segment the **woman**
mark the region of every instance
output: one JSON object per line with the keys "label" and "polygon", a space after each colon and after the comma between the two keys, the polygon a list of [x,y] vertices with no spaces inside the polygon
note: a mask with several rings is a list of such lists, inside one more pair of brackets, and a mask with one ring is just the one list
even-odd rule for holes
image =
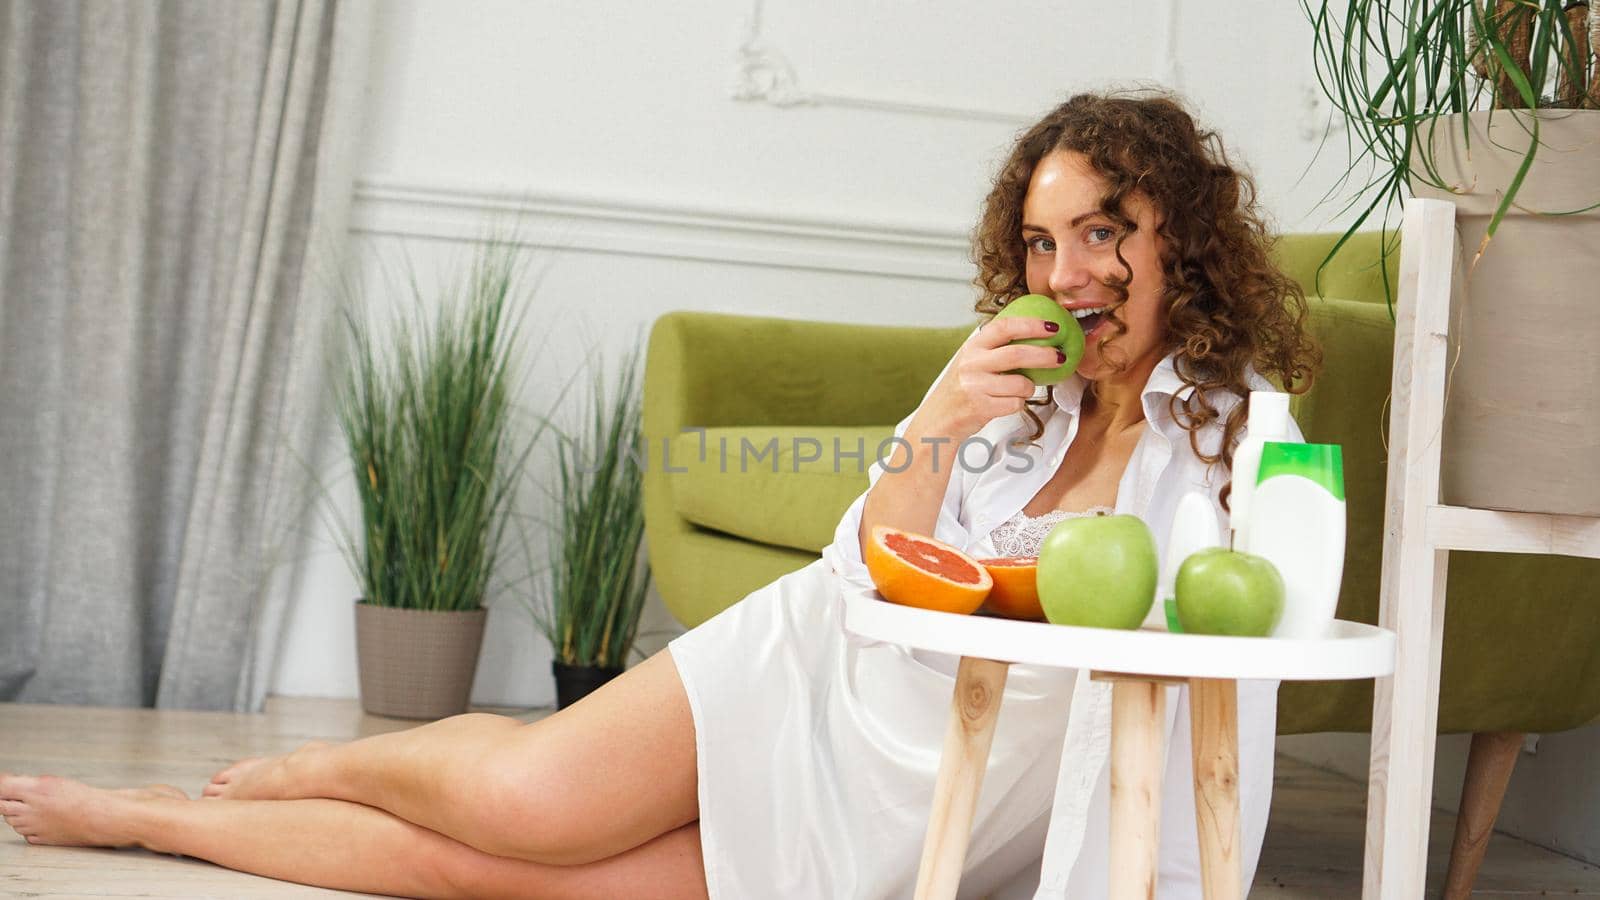
{"label": "woman", "polygon": [[[1162,543],[1175,501],[1189,489],[1209,492],[1223,520],[1228,469],[1251,389],[1268,388],[1262,374],[1298,386],[1314,366],[1300,291],[1272,267],[1248,178],[1229,167],[1219,144],[1170,99],[1077,95],[1021,136],[988,197],[975,239],[982,315],[1025,292],[1046,294],[1074,312],[1089,341],[1076,375],[1035,402],[1033,384],[1010,369],[1058,365],[1055,349],[1009,343],[1050,333],[1038,319],[992,319],[972,333],[898,433],[904,440],[847,513],[822,560],[765,587],[572,708],[534,724],[475,714],[336,746],[309,746],[279,759],[243,761],[218,774],[197,802],[168,787],[111,793],[60,779],[0,776],[0,814],[33,843],[140,845],[287,880],[410,897],[883,897],[908,895],[915,880],[955,661],[848,638],[838,623],[844,593],[870,589],[859,539],[878,523],[931,534],[981,555],[1027,555],[1061,517],[1114,510],[1143,516]],[[964,895],[1105,897],[1107,702],[1104,687],[1071,670],[1013,666],[969,847]],[[1161,897],[1199,897],[1184,695],[1172,708],[1160,867]],[[1241,793],[1245,875],[1254,871],[1270,798],[1275,683],[1240,685]]]}

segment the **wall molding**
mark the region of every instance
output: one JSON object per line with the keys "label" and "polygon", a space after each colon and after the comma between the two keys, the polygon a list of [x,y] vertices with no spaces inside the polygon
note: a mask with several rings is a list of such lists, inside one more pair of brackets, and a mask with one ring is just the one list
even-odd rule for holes
{"label": "wall molding", "polygon": [[583,194],[561,194],[368,175],[356,180],[349,229],[352,233],[461,241],[479,241],[501,229],[511,229],[514,244],[547,249],[966,282],[973,276],[967,230],[956,227],[935,228],[861,220],[813,218],[684,204],[655,204]]}
{"label": "wall molding", "polygon": [[[1036,122],[1042,110],[1029,113],[950,105],[922,99],[886,97],[859,92],[809,91],[801,87],[799,75],[787,56],[763,36],[763,9],[765,0],[752,0],[746,19],[743,39],[738,49],[730,94],[735,100],[766,103],[784,109],[825,106],[998,123],[1014,127],[1027,127]],[[1166,88],[1182,93],[1184,86],[1184,73],[1178,59],[1180,36],[1178,0],[1163,0],[1159,9],[1160,21],[1158,29],[1161,43],[1157,53],[1161,68],[1160,81]]]}
{"label": "wall molding", "polygon": [[800,87],[798,74],[786,55],[763,37],[763,0],[752,0],[751,9],[747,16],[743,39],[737,51],[735,72],[730,93],[734,100],[766,103],[783,109],[824,106],[999,123],[1015,127],[1025,127],[1037,120],[1038,114],[948,105],[929,100],[879,96],[865,93],[809,91]]}

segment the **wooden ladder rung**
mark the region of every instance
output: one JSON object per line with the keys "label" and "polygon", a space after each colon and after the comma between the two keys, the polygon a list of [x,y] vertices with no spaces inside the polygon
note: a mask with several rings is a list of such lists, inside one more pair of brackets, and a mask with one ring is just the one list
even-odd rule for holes
{"label": "wooden ladder rung", "polygon": [[1600,558],[1600,518],[1594,517],[1503,511],[1436,505],[1426,511],[1426,541],[1436,549],[1474,551],[1564,555],[1577,557]]}

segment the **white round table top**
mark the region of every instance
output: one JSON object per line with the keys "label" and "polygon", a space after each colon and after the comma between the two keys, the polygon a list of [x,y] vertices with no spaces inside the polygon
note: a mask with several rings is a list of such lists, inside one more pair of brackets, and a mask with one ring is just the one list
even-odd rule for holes
{"label": "white round table top", "polygon": [[1180,634],[1159,630],[1123,630],[1069,626],[930,611],[887,602],[875,593],[845,592],[844,628],[864,638],[937,652],[1009,662],[1177,678],[1273,679],[1278,680],[1340,680],[1392,675],[1394,670],[1395,638],[1394,632],[1362,623],[1334,619],[1325,637],[1318,639],[1260,638]]}

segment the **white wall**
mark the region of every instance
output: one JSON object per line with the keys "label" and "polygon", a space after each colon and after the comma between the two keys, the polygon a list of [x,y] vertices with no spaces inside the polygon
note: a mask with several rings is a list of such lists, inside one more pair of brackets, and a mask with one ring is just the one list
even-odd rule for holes
{"label": "white wall", "polygon": [[[1301,182],[1326,114],[1308,63],[1309,30],[1296,3],[1258,0],[1204,16],[1173,1],[1131,7],[1027,1],[995,6],[951,0],[847,0],[649,4],[608,1],[383,3],[372,40],[372,80],[362,130],[351,232],[359,251],[394,255],[400,242],[421,273],[431,274],[462,258],[498,213],[517,209],[519,237],[536,250],[543,274],[534,303],[537,341],[530,341],[528,409],[543,409],[591,343],[614,355],[663,311],[685,308],[861,322],[953,324],[967,319],[971,301],[965,239],[996,164],[1016,132],[1073,90],[1156,81],[1181,90],[1258,177],[1262,201],[1286,231],[1326,226],[1314,204],[1339,167],[1328,156]],[[319,521],[309,521],[272,691],[292,695],[355,696],[351,580]],[[496,597],[474,697],[481,703],[532,705],[552,702],[548,657],[514,594]],[[675,629],[654,599],[644,629]],[[337,474],[340,460],[330,452],[323,469]]]}

